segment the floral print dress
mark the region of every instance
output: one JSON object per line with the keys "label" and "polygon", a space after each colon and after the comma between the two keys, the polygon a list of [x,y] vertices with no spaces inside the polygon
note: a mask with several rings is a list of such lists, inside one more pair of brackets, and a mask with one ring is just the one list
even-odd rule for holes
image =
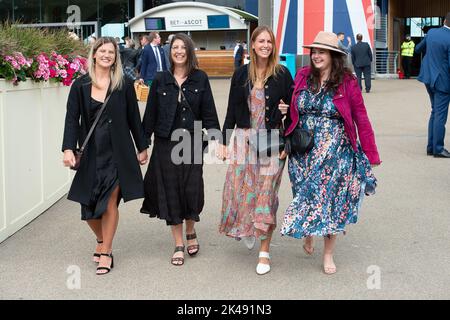
{"label": "floral print dress", "polygon": [[238,240],[244,237],[254,236],[262,241],[266,238],[270,227],[276,227],[276,213],[279,204],[278,191],[281,183],[282,173],[286,160],[280,160],[278,155],[258,159],[255,151],[249,147],[248,141],[251,131],[265,129],[265,102],[264,89],[253,88],[250,98],[251,124],[253,130],[236,128],[233,146],[230,158],[231,162],[228,168],[224,185],[221,218],[219,231]]}
{"label": "floral print dress", "polygon": [[358,141],[358,151],[355,152],[344,129],[344,122],[333,102],[331,93],[321,89],[316,95],[307,89],[299,95],[297,102],[300,117],[298,126],[310,130],[314,131],[314,148],[303,155],[293,154],[289,157],[288,168],[293,194],[293,199],[286,211],[281,229],[281,234],[299,238],[310,236],[326,236],[345,232],[346,225],[357,222],[359,208],[364,196],[375,193],[376,179],[372,173],[371,166]]}

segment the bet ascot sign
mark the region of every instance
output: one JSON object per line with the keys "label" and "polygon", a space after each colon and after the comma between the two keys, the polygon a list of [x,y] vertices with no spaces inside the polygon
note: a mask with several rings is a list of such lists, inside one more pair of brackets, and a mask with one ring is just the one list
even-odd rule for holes
{"label": "bet ascot sign", "polygon": [[168,31],[179,31],[202,30],[208,30],[208,20],[206,15],[202,16],[188,17],[165,17],[166,29]]}

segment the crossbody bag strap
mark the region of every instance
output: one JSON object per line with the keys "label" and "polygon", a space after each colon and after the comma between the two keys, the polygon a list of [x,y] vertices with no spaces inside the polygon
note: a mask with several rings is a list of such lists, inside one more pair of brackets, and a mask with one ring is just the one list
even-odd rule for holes
{"label": "crossbody bag strap", "polygon": [[186,105],[189,109],[194,115],[195,117],[195,114],[193,112],[192,108],[191,108],[189,103],[184,94],[182,89],[181,88],[180,86],[179,88],[182,98],[186,103]]}
{"label": "crossbody bag strap", "polygon": [[83,153],[86,146],[89,141],[90,137],[91,137],[94,130],[99,121],[100,118],[102,114],[105,109],[108,102],[111,96],[111,94],[109,94],[106,98],[100,110],[97,115],[95,120],[91,127],[85,140],[80,149],[80,153],[81,151]]}

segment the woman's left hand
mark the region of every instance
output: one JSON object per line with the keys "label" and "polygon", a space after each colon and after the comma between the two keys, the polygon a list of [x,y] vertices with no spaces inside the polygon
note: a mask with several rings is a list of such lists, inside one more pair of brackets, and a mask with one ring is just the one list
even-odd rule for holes
{"label": "woman's left hand", "polygon": [[285,104],[283,100],[281,98],[279,105],[278,104],[278,109],[279,109],[282,115],[286,115],[289,107],[289,105]]}
{"label": "woman's left hand", "polygon": [[140,164],[141,165],[145,165],[147,163],[148,157],[147,149],[145,149],[145,150],[139,153],[138,152],[137,158],[138,156],[138,160]]}

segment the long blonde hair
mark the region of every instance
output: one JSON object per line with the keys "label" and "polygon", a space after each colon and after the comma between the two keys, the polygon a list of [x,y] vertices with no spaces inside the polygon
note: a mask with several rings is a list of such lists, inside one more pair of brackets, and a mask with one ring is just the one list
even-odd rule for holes
{"label": "long blonde hair", "polygon": [[272,43],[272,51],[271,53],[266,71],[264,75],[263,83],[265,83],[269,77],[275,76],[280,72],[281,68],[279,64],[278,52],[278,48],[276,46],[275,37],[273,32],[271,28],[267,26],[259,26],[252,33],[250,46],[251,50],[249,50],[250,56],[250,62],[248,71],[249,73],[249,80],[252,84],[256,83],[257,79],[257,70],[256,72],[257,58],[258,58],[255,52],[252,47],[256,40],[259,35],[264,32],[268,32],[270,36]]}
{"label": "long blonde hair", "polygon": [[95,41],[90,50],[88,60],[88,72],[94,86],[98,87],[98,84],[95,73],[95,63],[94,56],[100,47],[105,44],[112,43],[115,49],[115,60],[113,64],[110,69],[110,83],[111,92],[117,89],[121,89],[123,84],[123,74],[122,65],[120,57],[119,50],[118,46],[114,38],[110,37],[101,37]]}

